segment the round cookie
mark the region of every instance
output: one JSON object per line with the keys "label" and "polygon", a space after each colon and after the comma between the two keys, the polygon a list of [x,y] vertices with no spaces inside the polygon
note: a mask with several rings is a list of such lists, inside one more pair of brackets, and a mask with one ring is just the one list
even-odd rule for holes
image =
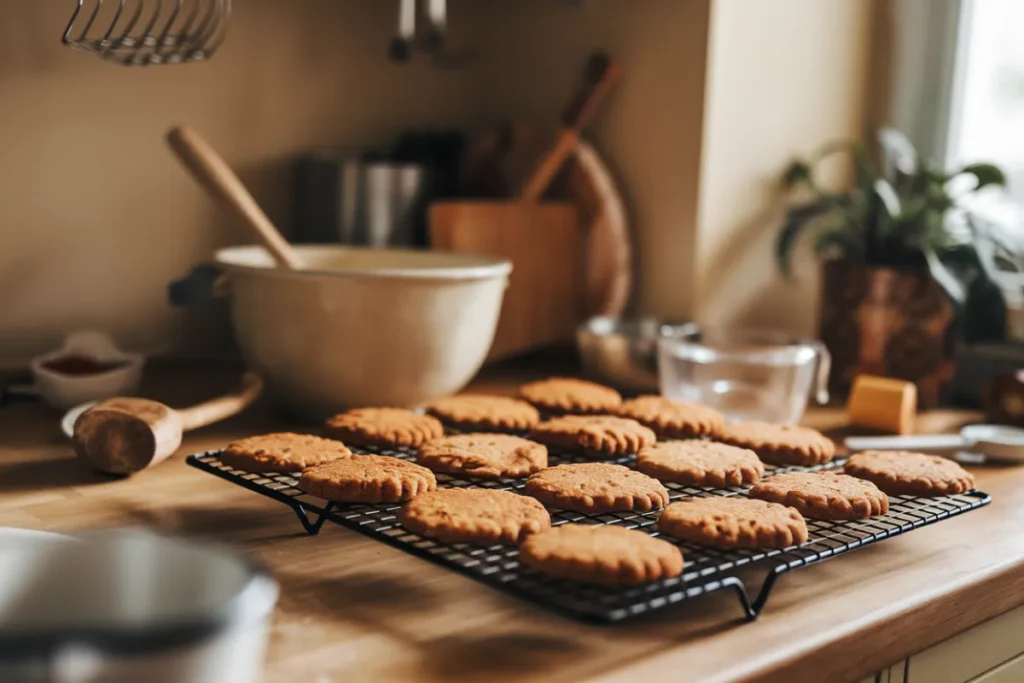
{"label": "round cookie", "polygon": [[973,489],[975,485],[973,476],[954,461],[937,456],[905,451],[865,451],[851,456],[847,462],[844,470],[846,474],[870,481],[886,493],[891,495],[940,496],[964,493]]}
{"label": "round cookie", "polygon": [[519,547],[519,560],[525,565],[543,573],[562,578],[584,582],[608,585],[633,585],[656,581],[680,575],[683,569],[683,558],[679,548],[663,540],[652,537],[644,532],[611,525],[595,525],[565,524],[528,537]]}
{"label": "round cookie", "polygon": [[725,423],[723,415],[717,411],[704,405],[675,401],[666,397],[654,395],[645,395],[624,402],[616,412],[620,416],[636,420],[654,431],[659,438],[672,439],[687,439],[706,436],[714,437],[720,432]]}
{"label": "round cookie", "polygon": [[805,520],[796,509],[775,503],[740,497],[715,497],[691,498],[673,503],[665,508],[658,521],[658,531],[681,540],[697,544],[728,548],[784,548],[806,542],[809,536]]}
{"label": "round cookie", "polygon": [[529,432],[529,438],[552,447],[582,452],[590,457],[597,458],[615,458],[635,453],[647,446],[653,445],[656,441],[656,436],[650,429],[633,420],[610,416],[564,416],[540,423]]}
{"label": "round cookie", "polygon": [[464,431],[495,431],[518,432],[526,431],[539,422],[540,416],[536,408],[524,401],[507,397],[465,394],[442,399],[427,406],[427,412],[455,428]]}
{"label": "round cookie", "polygon": [[356,455],[350,458],[304,469],[296,487],[305,492],[329,501],[368,503],[390,503],[411,500],[418,495],[436,489],[436,479],[431,471],[421,466],[395,457],[375,455]]}
{"label": "round cookie", "polygon": [[747,495],[752,498],[783,504],[796,509],[806,518],[833,520],[847,520],[866,519],[887,513],[889,506],[888,497],[873,483],[847,475],[830,472],[811,473],[784,473],[767,478],[752,488]]}
{"label": "round cookie", "polygon": [[622,402],[620,394],[613,389],[596,383],[570,378],[551,378],[526,384],[520,387],[520,395],[543,412],[556,415],[569,414],[601,414],[615,411]]}
{"label": "round cookie", "polygon": [[725,425],[718,438],[722,442],[753,450],[763,462],[775,465],[813,466],[823,464],[832,460],[836,450],[834,443],[818,431],[805,427],[793,425],[777,425],[764,422],[751,421]]}
{"label": "round cookie", "polygon": [[219,456],[223,463],[233,468],[247,472],[266,473],[287,473],[298,472],[307,467],[350,457],[352,455],[348,448],[341,442],[309,435],[281,432],[249,437],[229,444]]}
{"label": "round cookie", "polygon": [[535,498],[548,507],[594,514],[616,511],[648,511],[664,507],[669,501],[668,492],[660,482],[639,472],[620,465],[605,463],[581,463],[561,465],[549,468],[531,476],[525,484],[524,492]]}
{"label": "round cookie", "polygon": [[422,536],[434,538],[446,543],[517,544],[531,534],[550,528],[550,515],[539,502],[531,498],[501,490],[447,488],[425,493],[406,504],[398,513],[398,519],[406,529]]}
{"label": "round cookie", "polygon": [[663,481],[695,486],[723,487],[752,485],[758,482],[764,474],[764,467],[757,454],[750,450],[715,442],[693,439],[661,442],[642,449],[637,453],[636,468],[640,471]]}
{"label": "round cookie", "polygon": [[403,409],[385,407],[355,409],[329,418],[326,423],[326,431],[332,436],[341,440],[350,445],[385,447],[417,447],[430,440],[444,436],[444,428],[436,418]]}
{"label": "round cookie", "polygon": [[548,461],[547,447],[517,436],[498,434],[461,434],[433,440],[420,447],[417,460],[421,464],[436,472],[490,479],[523,477],[546,468]]}

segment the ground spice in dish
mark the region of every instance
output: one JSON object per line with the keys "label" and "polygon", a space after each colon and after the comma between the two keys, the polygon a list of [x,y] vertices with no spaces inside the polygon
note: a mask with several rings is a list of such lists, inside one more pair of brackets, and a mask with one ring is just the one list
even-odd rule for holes
{"label": "ground spice in dish", "polygon": [[77,376],[99,374],[125,366],[124,361],[101,361],[83,356],[70,355],[49,360],[43,363],[42,367],[59,374]]}

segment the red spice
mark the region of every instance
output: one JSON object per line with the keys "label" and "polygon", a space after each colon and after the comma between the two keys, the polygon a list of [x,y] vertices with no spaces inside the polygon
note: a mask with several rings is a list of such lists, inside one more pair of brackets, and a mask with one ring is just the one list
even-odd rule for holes
{"label": "red spice", "polygon": [[43,363],[42,367],[57,373],[67,375],[85,375],[100,374],[124,366],[124,361],[101,361],[83,356],[70,355],[53,359]]}

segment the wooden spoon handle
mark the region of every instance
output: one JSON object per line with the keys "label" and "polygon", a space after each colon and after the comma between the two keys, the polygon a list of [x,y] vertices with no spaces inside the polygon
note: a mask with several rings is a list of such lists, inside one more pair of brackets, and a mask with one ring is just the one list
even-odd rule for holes
{"label": "wooden spoon handle", "polygon": [[173,128],[167,133],[167,141],[172,149],[200,185],[212,196],[223,203],[244,219],[260,242],[265,246],[280,267],[290,269],[298,269],[302,267],[299,257],[278,231],[237,176],[223,159],[200,135],[190,128],[182,126]]}
{"label": "wooden spoon handle", "polygon": [[217,398],[186,409],[176,411],[182,420],[182,430],[187,431],[199,428],[214,423],[232,416],[242,411],[257,399],[263,390],[263,382],[259,375],[251,372],[243,374],[241,390],[237,393]]}

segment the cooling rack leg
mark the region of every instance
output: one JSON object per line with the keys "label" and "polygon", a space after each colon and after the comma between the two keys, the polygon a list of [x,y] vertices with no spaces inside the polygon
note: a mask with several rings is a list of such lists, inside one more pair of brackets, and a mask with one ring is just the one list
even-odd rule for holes
{"label": "cooling rack leg", "polygon": [[324,512],[318,515],[311,515],[301,503],[294,503],[293,508],[303,527],[310,535],[317,535],[327,517],[327,513],[332,509],[333,504],[329,503]]}
{"label": "cooling rack leg", "polygon": [[780,566],[774,568],[768,575],[751,608],[753,616],[756,617],[763,609],[774,585],[779,576],[788,570],[788,566]]}
{"label": "cooling rack leg", "polygon": [[744,583],[736,577],[727,577],[722,580],[722,586],[732,587],[735,590],[743,610],[748,620],[756,619],[758,613],[752,608]]}

